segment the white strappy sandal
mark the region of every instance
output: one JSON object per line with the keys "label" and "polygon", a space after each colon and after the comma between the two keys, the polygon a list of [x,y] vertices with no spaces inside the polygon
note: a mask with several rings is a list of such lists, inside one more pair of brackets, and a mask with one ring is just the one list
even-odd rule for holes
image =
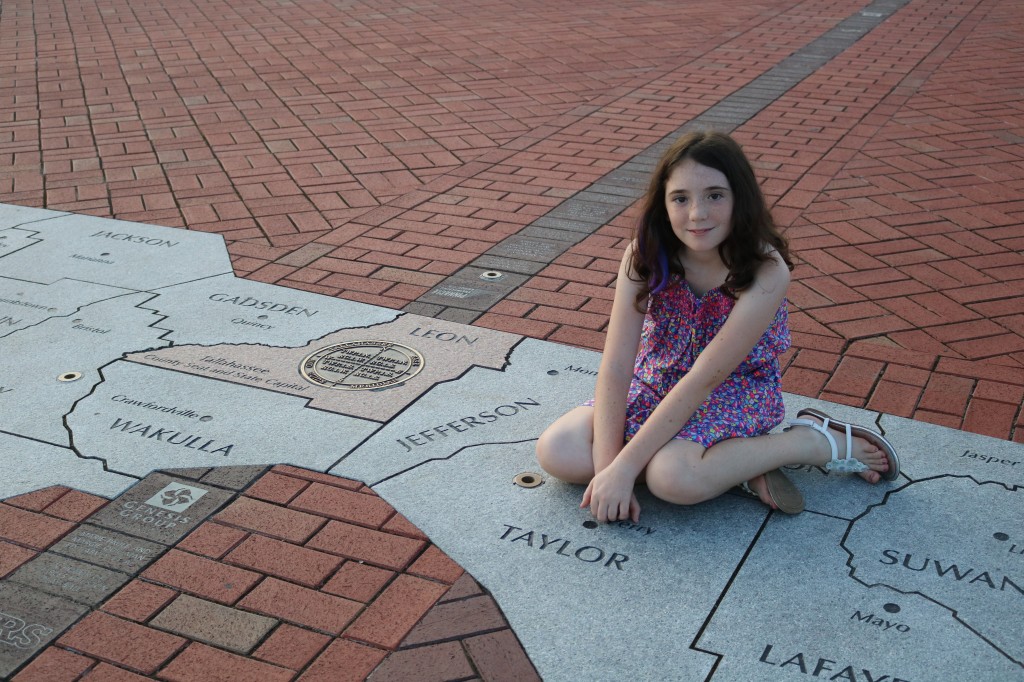
{"label": "white strappy sandal", "polygon": [[[827,472],[846,473],[859,473],[870,468],[852,456],[852,437],[862,438],[878,447],[886,456],[889,466],[888,471],[878,472],[883,480],[894,480],[900,474],[900,462],[893,446],[880,434],[868,428],[836,420],[824,413],[811,408],[806,408],[797,413],[797,419],[789,421],[790,428],[797,426],[809,427],[825,436],[831,448],[831,460],[824,465]],[[845,432],[846,457],[838,458],[838,444],[829,429],[830,424]],[[823,421],[820,423],[805,419],[801,419],[805,414]]]}

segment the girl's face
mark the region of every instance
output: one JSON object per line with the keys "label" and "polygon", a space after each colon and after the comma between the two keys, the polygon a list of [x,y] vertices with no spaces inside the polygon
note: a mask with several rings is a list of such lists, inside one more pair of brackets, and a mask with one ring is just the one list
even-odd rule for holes
{"label": "girl's face", "polygon": [[666,208],[673,231],[686,249],[696,255],[713,251],[730,235],[732,224],[733,195],[727,179],[720,171],[700,164],[692,159],[686,159],[672,170],[666,183]]}

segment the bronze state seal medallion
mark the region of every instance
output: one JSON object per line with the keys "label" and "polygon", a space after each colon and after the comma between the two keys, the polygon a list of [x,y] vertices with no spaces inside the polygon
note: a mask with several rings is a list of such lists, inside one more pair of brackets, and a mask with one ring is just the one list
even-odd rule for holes
{"label": "bronze state seal medallion", "polygon": [[423,356],[413,348],[384,340],[360,340],[335,344],[320,349],[307,356],[300,365],[300,371],[303,377],[312,383],[327,388],[341,390],[374,390],[402,384],[420,372],[424,365]]}

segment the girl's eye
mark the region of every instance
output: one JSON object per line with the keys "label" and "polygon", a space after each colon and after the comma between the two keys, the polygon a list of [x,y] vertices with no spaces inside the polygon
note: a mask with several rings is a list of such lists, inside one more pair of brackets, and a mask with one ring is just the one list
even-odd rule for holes
{"label": "girl's eye", "polygon": [[723,194],[719,192],[715,192],[708,196],[713,200],[717,201],[723,198],[724,196]]}
{"label": "girl's eye", "polygon": [[682,204],[686,203],[687,199],[685,196],[677,196],[673,198],[673,202],[675,203]]}

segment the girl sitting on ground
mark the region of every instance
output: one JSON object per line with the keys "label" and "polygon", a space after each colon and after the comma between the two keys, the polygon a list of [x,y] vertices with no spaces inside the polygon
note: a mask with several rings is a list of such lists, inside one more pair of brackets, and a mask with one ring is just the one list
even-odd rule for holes
{"label": "girl sitting on ground", "polygon": [[551,476],[587,486],[582,502],[598,521],[639,520],[640,508],[632,488],[641,480],[654,496],[674,504],[692,505],[715,497],[739,484],[773,509],[795,514],[803,509],[803,497],[778,468],[789,465],[824,466],[828,471],[855,472],[870,483],[897,477],[900,463],[891,445],[876,431],[834,420],[817,410],[804,409],[783,433],[767,433],[784,420],[779,357],[790,345],[786,297],[792,265],[785,240],[776,229],[748,159],[733,138],[719,133],[688,133],[663,155],[650,181],[636,235],[622,258],[594,399],[562,416],[543,433],[536,446],[539,463]]}

